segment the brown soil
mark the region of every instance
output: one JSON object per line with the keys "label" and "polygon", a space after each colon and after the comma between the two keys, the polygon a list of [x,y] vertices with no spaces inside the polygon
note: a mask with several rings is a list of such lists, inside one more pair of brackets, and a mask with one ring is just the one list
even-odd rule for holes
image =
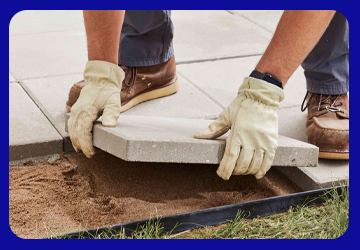
{"label": "brown soil", "polygon": [[117,224],[171,214],[248,201],[292,193],[301,191],[298,187],[274,169],[270,170],[264,178],[257,180],[252,176],[232,176],[229,181],[224,181],[216,175],[217,165],[137,163],[123,161],[106,153],[102,152],[90,159],[83,156],[67,156],[53,162],[39,163],[27,162],[21,165],[9,166],[9,220],[11,228],[16,235],[23,238],[39,238],[82,230]]}

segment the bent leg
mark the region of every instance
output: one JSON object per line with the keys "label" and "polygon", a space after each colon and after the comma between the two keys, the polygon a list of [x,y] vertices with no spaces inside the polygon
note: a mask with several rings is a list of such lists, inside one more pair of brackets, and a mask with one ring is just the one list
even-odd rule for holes
{"label": "bent leg", "polygon": [[97,60],[106,61],[114,64],[118,64],[118,56],[117,58],[119,47],[119,39],[124,18],[125,10],[84,10],[83,13],[86,32],[87,37],[88,59],[89,61],[93,60]]}

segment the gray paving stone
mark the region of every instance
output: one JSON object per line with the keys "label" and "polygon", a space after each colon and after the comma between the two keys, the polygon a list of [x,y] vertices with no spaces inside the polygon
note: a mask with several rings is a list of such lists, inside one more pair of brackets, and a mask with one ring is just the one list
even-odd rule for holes
{"label": "gray paving stone", "polygon": [[28,158],[49,155],[58,154],[62,152],[62,138],[36,105],[32,101],[17,82],[9,85],[9,161],[21,160]]}
{"label": "gray paving stone", "polygon": [[74,75],[62,76],[56,77],[42,78],[38,79],[26,80],[22,81],[23,86],[32,98],[41,109],[51,122],[55,126],[57,130],[64,139],[64,151],[67,152],[74,151],[69,137],[64,127],[65,115],[68,112],[65,108],[65,104],[67,100],[69,91],[71,87],[75,82],[79,81],[83,78],[82,74],[78,74]]}
{"label": "gray paving stone", "polygon": [[84,29],[78,31],[56,32],[32,34],[9,37],[9,67],[15,78],[19,80],[23,79],[55,76],[78,73],[82,73],[85,67],[87,60],[86,38]]}
{"label": "gray paving stone", "polygon": [[84,29],[83,15],[81,10],[25,10],[19,12],[15,14],[11,20],[9,28],[9,32],[10,36],[14,35],[18,35],[40,33],[57,31],[76,30],[80,29]]}
{"label": "gray paving stone", "polygon": [[[83,23],[79,16],[69,21],[65,18],[60,18],[65,12],[58,15],[57,25],[65,27],[57,32],[55,27],[53,32],[45,32],[52,28],[47,24],[42,28],[44,32],[30,34],[22,34],[28,25],[36,27],[39,22],[52,22],[49,13],[42,14],[35,18],[37,12],[26,14],[21,12],[15,16],[11,28],[13,33],[18,32],[22,35],[11,35],[9,41],[9,63],[11,71],[17,79],[24,79],[81,73],[87,60],[86,38],[84,29],[79,28]],[[225,11],[191,11],[181,12],[173,11],[175,29],[174,44],[177,62],[181,63],[193,61],[258,54],[263,53],[272,35],[260,27],[244,18],[230,14]],[[72,22],[79,30],[67,30]],[[27,20],[27,24],[22,24],[21,20],[29,16],[34,17]],[[29,32],[40,32],[36,29]]]}
{"label": "gray paving stone", "polygon": [[218,115],[223,109],[220,107],[209,98],[196,88],[191,85],[183,78],[179,75],[179,82],[180,86],[178,92],[171,96],[154,100],[144,103],[138,105],[123,113],[122,115],[150,116],[163,117],[181,118],[198,119],[214,119],[218,117]]}
{"label": "gray paving stone", "polygon": [[279,134],[298,140],[305,142],[307,142],[306,131],[306,127],[305,127],[307,116],[307,111],[303,112],[301,112],[300,108],[300,104],[299,106],[288,108],[278,109],[278,116],[279,120],[278,124],[279,130]]}
{"label": "gray paving stone", "polygon": [[[210,120],[167,118],[162,117],[128,116],[120,122],[119,120],[116,128],[103,127],[100,122],[96,122],[93,131],[93,142],[95,146],[120,158],[129,161],[154,162],[195,163],[219,164],[225,149],[225,140],[228,133],[216,140],[201,140],[193,138],[193,134],[206,128],[212,121]],[[297,141],[280,135],[276,154],[273,165],[280,166],[292,166],[315,167],[317,163],[318,148],[309,144]]]}
{"label": "gray paving stone", "polygon": [[255,11],[230,11],[242,17],[244,17],[258,25],[268,31],[272,33],[274,33],[281,16],[283,12],[282,10],[262,11],[257,11],[253,10]]}
{"label": "gray paving stone", "polygon": [[325,188],[340,185],[345,185],[349,179],[349,161],[341,161],[320,159],[317,168],[297,168],[299,167],[291,168],[277,167],[280,171],[286,175],[301,188],[306,191],[311,190]]}
{"label": "gray paving stone", "polygon": [[[180,85],[179,91],[174,95],[150,101],[140,104],[121,114],[120,121],[126,120],[128,115],[167,117],[177,118],[204,119],[214,119],[223,110],[219,107],[206,96],[194,87],[186,82],[186,80],[180,77],[179,79]],[[67,112],[65,108],[65,104],[67,100],[69,91],[73,83],[82,79],[82,74],[75,75],[25,80],[22,83],[24,87],[55,126],[65,140],[64,151],[73,151],[68,135],[65,131],[65,115]]]}
{"label": "gray paving stone", "polygon": [[[211,15],[197,15],[198,11],[188,11],[186,18],[174,18],[173,22],[175,27],[174,42],[175,55],[178,63],[193,61],[221,58],[249,55],[260,54],[264,52],[271,38],[271,34],[252,22],[244,18],[227,13],[224,11],[220,11],[219,15],[226,15],[223,17],[214,17]],[[193,12],[193,15],[189,14]]]}
{"label": "gray paving stone", "polygon": [[[217,103],[224,108],[228,106],[236,96],[239,87],[242,83],[244,77],[249,75],[255,67],[261,57],[259,56],[251,56],[253,57],[248,57],[216,61],[186,64],[177,66],[177,71],[210,97]],[[306,81],[303,73],[303,69],[299,67],[290,79],[284,89],[285,93],[285,100],[281,103],[280,108],[287,108],[296,106],[300,106],[306,93]]]}
{"label": "gray paving stone", "polygon": [[[39,33],[46,32],[53,32],[84,29],[83,15],[81,10],[25,10],[15,14],[11,20],[9,30],[9,35],[18,35]],[[172,10],[171,16],[173,20],[189,18],[216,18],[229,16],[228,12],[224,10]]]}
{"label": "gray paving stone", "polygon": [[9,71],[9,82],[15,82],[16,80],[15,79]]}

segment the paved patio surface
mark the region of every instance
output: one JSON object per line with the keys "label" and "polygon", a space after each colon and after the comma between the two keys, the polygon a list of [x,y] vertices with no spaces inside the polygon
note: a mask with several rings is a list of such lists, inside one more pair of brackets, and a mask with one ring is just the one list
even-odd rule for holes
{"label": "paved patio surface", "polygon": [[[243,78],[251,72],[269,43],[282,11],[180,11],[176,10],[171,12],[175,28],[174,44],[178,75],[180,79],[180,90],[175,95],[141,104],[120,115],[118,123],[124,127],[132,121],[134,126],[143,127],[144,121],[167,124],[191,124],[211,122],[235,97]],[[66,112],[65,108],[68,92],[73,83],[82,79],[82,73],[87,60],[86,39],[81,11],[22,11],[15,15],[10,23],[9,68],[10,125],[9,138],[10,160],[20,160],[32,157],[73,151],[69,137],[65,129]],[[303,150],[301,154],[295,157],[299,166],[304,163],[307,154],[318,149],[306,143],[305,124],[307,114],[300,111],[301,102],[306,92],[304,75],[300,67],[291,78],[285,89],[286,97],[279,110],[279,134],[292,138],[290,146],[296,141],[310,151]],[[349,171],[348,161],[329,161],[321,160],[316,168],[294,167],[278,167],[304,190],[330,186],[348,179]],[[135,151],[148,143],[161,147],[159,140],[163,142],[171,136],[165,128],[159,129],[153,138],[148,134],[142,145],[136,134],[127,140],[136,142],[123,148],[119,155],[126,154],[122,158],[134,161],[156,161],[156,154],[150,156],[148,151]],[[202,152],[201,162],[217,163],[224,145],[224,140],[207,142],[210,149],[202,148],[199,152],[193,149],[181,157],[174,151],[171,156],[179,162],[193,162],[200,151]],[[112,145],[110,134],[98,136],[94,133],[94,143],[108,151],[105,145]],[[188,139],[180,138],[183,149],[195,146]],[[198,125],[184,126],[178,128],[196,129]],[[314,161],[309,156],[307,161]],[[205,140],[198,140],[200,144]]]}

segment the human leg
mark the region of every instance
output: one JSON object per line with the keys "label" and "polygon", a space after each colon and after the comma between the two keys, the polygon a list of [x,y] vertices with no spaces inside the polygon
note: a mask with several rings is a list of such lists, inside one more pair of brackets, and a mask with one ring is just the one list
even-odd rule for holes
{"label": "human leg", "polygon": [[349,28],[347,20],[341,13],[337,12],[328,27],[324,34],[314,48],[309,54],[302,64],[306,78],[308,91],[304,100],[302,110],[308,109],[308,118],[306,124],[306,133],[308,138],[308,142],[319,147],[319,157],[329,159],[349,159],[349,102],[347,94],[349,90]]}
{"label": "human leg", "polygon": [[[126,10],[125,15],[124,22],[122,27],[118,52],[118,63],[125,72],[126,77],[123,82],[121,94],[121,113],[142,102],[174,94],[179,89],[178,80],[176,73],[176,65],[172,40],[173,40],[174,27],[171,18],[171,10]],[[71,112],[71,108],[78,98],[83,87],[86,85],[83,80],[74,84],[69,93],[69,97],[65,107]]]}

